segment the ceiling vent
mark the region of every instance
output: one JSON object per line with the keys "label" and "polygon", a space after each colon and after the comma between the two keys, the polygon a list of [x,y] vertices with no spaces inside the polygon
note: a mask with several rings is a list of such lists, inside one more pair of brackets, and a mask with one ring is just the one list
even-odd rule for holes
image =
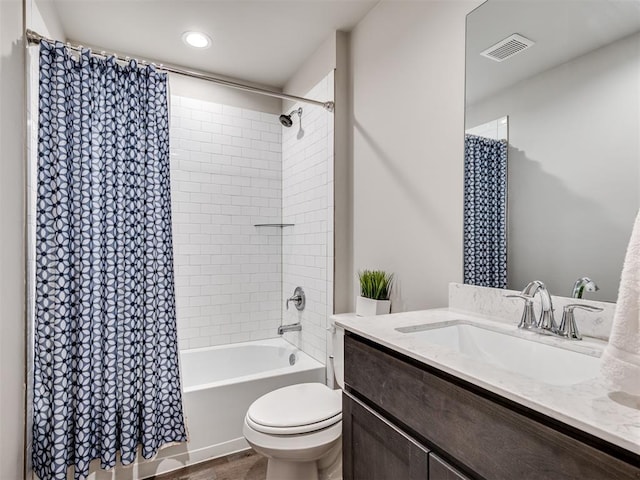
{"label": "ceiling vent", "polygon": [[518,34],[512,34],[512,35],[497,43],[482,52],[481,55],[498,62],[501,62],[525,50],[535,44],[535,42],[524,37]]}

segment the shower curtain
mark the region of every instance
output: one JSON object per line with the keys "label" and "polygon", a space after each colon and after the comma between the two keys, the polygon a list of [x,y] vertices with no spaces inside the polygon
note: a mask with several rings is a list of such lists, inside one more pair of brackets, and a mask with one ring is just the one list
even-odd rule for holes
{"label": "shower curtain", "polygon": [[464,283],[474,285],[501,288],[507,288],[507,243],[506,220],[507,174],[507,141],[497,140],[466,134],[465,141],[464,185]]}
{"label": "shower curtain", "polygon": [[114,468],[118,451],[123,465],[133,463],[139,443],[143,457],[151,458],[162,444],[185,441],[177,345],[170,202],[167,77],[150,67],[117,64],[114,58],[99,59],[86,50],[75,56],[61,44],[40,43],[38,163],[36,229],[36,273],[33,426],[33,466],[41,480],[66,479],[68,466],[73,466],[76,480],[86,477],[91,459],[99,458],[102,468]]}

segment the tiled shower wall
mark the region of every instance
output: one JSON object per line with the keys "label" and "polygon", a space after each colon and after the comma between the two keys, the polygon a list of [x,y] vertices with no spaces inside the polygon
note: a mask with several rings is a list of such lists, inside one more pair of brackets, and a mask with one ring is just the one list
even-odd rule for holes
{"label": "tiled shower wall", "polygon": [[[296,286],[302,286],[306,296],[306,307],[301,313],[291,306],[283,315],[283,323],[302,322],[302,331],[285,334],[287,339],[321,362],[326,362],[326,331],[328,315],[332,314],[333,294],[333,159],[334,150],[333,131],[333,115],[318,107],[305,104],[296,104],[291,110],[302,107],[303,111],[301,125],[296,113],[292,117],[294,123],[292,127],[283,129],[282,177],[283,209],[283,223],[291,223],[295,225],[283,228],[283,302],[292,295]],[[334,82],[332,72],[303,96],[324,101],[334,98]]]}
{"label": "tiled shower wall", "polygon": [[254,224],[281,223],[282,203],[281,126],[276,115],[177,96],[171,96],[171,164],[173,224],[179,345],[181,350],[228,343],[274,337],[281,318],[281,228],[258,227]]}

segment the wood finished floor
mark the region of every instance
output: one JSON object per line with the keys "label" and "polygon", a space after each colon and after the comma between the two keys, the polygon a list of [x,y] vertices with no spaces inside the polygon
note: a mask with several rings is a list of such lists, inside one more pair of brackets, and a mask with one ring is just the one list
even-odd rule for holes
{"label": "wood finished floor", "polygon": [[238,453],[186,467],[177,471],[152,477],[146,480],[263,480],[266,478],[267,458],[262,456],[251,450]]}

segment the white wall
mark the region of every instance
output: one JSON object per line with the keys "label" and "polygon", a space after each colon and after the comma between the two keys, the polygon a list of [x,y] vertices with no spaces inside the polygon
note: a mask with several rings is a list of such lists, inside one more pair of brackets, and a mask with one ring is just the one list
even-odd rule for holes
{"label": "white wall", "polygon": [[333,114],[334,120],[334,207],[333,211],[334,219],[333,278],[334,282],[333,295],[333,313],[342,313],[352,311],[351,305],[354,297],[352,277],[353,251],[353,204],[352,199],[353,191],[353,163],[351,159],[351,141],[350,122],[352,111],[349,89],[350,76],[349,57],[350,34],[343,32],[336,32],[336,66],[334,74],[334,88],[335,106]]}
{"label": "white wall", "polygon": [[[333,297],[333,115],[321,107],[297,103],[293,108],[303,107],[302,124],[297,115],[293,115],[293,127],[283,128],[283,146],[282,163],[283,223],[291,223],[295,225],[283,228],[283,304],[299,285],[305,291],[306,305],[303,311],[296,310],[293,306],[283,312],[283,323],[287,324],[301,321],[303,331],[286,333],[284,337],[324,364],[326,360],[326,331],[328,314],[332,311]],[[334,76],[332,71],[303,96],[315,99],[332,99]]]}
{"label": "white wall", "polygon": [[172,207],[176,281],[176,299],[180,350],[274,337],[281,318],[281,228],[254,227],[254,224],[280,223],[282,214],[282,196],[281,128],[277,115],[173,95],[171,99],[171,153]]}
{"label": "white wall", "polygon": [[[28,28],[34,30],[38,33],[47,37],[64,41],[66,38],[54,2],[47,0],[26,0],[26,21]],[[37,50],[37,46],[34,50]]]}
{"label": "white wall", "polygon": [[537,75],[468,108],[466,121],[469,126],[505,115],[509,115],[508,240],[508,288],[521,289],[531,280],[542,279],[553,293],[568,295],[575,279],[587,275],[599,284],[600,292],[588,294],[590,298],[615,302],[626,247],[639,203],[638,191],[640,147],[637,139],[640,128],[640,34],[636,34]]}
{"label": "white wall", "polygon": [[[336,58],[337,38],[341,32],[333,31],[308,59],[299,68],[296,72],[286,83],[283,89],[286,93],[304,97],[309,92],[317,86],[318,82],[326,76],[328,72],[333,71],[336,67]],[[295,102],[287,101],[283,101],[283,109],[289,111],[293,108]],[[317,98],[318,100],[326,101],[329,99]]]}
{"label": "white wall", "polygon": [[474,1],[434,1],[428,2],[382,1],[360,22],[351,34],[352,144],[354,170],[353,193],[353,252],[352,282],[356,280],[356,271],[366,268],[380,268],[395,273],[396,281],[392,298],[392,311],[402,311],[447,305],[447,282],[462,280],[463,123],[464,101],[465,15],[481,2]]}
{"label": "white wall", "polygon": [[0,342],[0,412],[0,476],[9,479],[23,478],[24,464],[25,322],[25,223],[24,219],[25,211],[25,114],[25,72],[22,33],[24,27],[22,2],[18,0],[1,0],[0,5],[0,153],[0,233]]}

